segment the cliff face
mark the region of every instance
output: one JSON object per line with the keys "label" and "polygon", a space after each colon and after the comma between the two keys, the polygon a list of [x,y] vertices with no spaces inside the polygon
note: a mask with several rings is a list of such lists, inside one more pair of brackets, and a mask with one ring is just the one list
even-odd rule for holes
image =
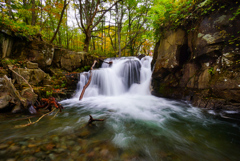
{"label": "cliff face", "polygon": [[[87,66],[91,66],[96,57],[93,56],[85,52],[76,52],[65,49],[62,49],[46,42],[42,41],[40,37],[33,40],[28,40],[24,38],[13,36],[6,31],[0,31],[0,112],[5,112],[12,111],[13,113],[26,110],[28,108],[30,101],[33,105],[38,98],[53,96],[57,98],[57,99],[70,97],[76,88],[79,77],[79,72],[72,72],[77,69],[83,70],[83,68],[87,68]],[[29,88],[30,85],[34,91]]]}
{"label": "cliff face", "polygon": [[153,94],[166,97],[173,98],[184,99],[192,102],[195,106],[214,109],[240,109],[240,24],[240,19],[239,15],[233,19],[234,15],[239,8],[235,7],[224,9],[202,18],[199,22],[190,25],[189,29],[178,29],[166,32],[164,38],[157,43],[155,48],[153,64],[154,68],[153,71],[152,80]]}

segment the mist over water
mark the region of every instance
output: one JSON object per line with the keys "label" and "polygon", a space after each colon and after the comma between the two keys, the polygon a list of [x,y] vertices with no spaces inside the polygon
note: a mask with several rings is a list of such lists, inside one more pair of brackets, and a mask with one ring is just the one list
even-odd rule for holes
{"label": "mist over water", "polygon": [[103,63],[102,68],[93,71],[92,80],[89,86],[86,90],[83,99],[79,102],[79,97],[83,87],[87,82],[89,78],[89,73],[82,73],[78,84],[78,88],[75,95],[72,99],[65,100],[61,102],[66,108],[77,108],[76,113],[80,116],[90,114],[95,118],[105,118],[104,123],[97,123],[96,126],[101,126],[101,132],[93,137],[94,139],[109,140],[116,146],[125,150],[130,150],[134,153],[141,154],[143,159],[152,160],[159,160],[160,157],[164,160],[173,160],[174,157],[181,160],[236,160],[239,158],[240,142],[240,138],[239,134],[240,130],[239,125],[234,123],[228,122],[215,118],[215,116],[194,107],[186,103],[152,96],[150,91],[151,71],[150,65],[152,58],[146,57],[139,60],[133,57],[131,58],[106,59],[107,62],[113,62],[111,66],[107,63]]}

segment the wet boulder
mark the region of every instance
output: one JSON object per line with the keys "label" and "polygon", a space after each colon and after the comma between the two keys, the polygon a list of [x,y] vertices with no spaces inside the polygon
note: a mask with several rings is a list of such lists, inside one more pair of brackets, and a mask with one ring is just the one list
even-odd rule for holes
{"label": "wet boulder", "polygon": [[3,109],[7,108],[8,107],[9,107],[10,102],[12,98],[9,94],[5,95],[4,95],[0,97],[0,110]]}

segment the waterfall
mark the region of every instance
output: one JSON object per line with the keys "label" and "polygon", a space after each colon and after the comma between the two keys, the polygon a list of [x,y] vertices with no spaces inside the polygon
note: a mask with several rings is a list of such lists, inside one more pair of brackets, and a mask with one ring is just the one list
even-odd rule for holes
{"label": "waterfall", "polygon": [[[151,77],[151,68],[150,64],[152,60],[152,57],[147,56],[139,60],[138,58],[134,57],[110,58],[106,59],[105,62],[111,62],[111,64],[107,63],[102,63],[102,68],[91,71],[93,73],[91,82],[89,86],[85,91],[84,98],[88,97],[101,96],[99,95],[106,96],[115,96],[125,94],[141,94],[143,95],[150,94],[149,88]],[[78,82],[78,86],[75,97],[79,97],[85,84],[86,84],[89,78],[90,74],[89,72],[85,72],[80,74],[80,81]]]}

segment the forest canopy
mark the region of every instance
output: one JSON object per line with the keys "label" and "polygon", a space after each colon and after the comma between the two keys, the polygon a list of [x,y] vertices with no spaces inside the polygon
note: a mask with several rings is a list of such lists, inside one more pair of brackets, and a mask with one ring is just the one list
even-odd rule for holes
{"label": "forest canopy", "polygon": [[186,26],[189,20],[195,21],[202,15],[207,14],[215,10],[214,5],[219,1],[207,0],[1,0],[0,5],[0,27],[2,31],[5,30],[11,31],[13,34],[31,39],[40,35],[43,40],[54,44],[58,46],[77,51],[84,51],[101,56],[111,57],[120,56],[131,56],[141,54],[151,54],[154,45],[161,37],[165,30],[174,29],[180,26]]}

